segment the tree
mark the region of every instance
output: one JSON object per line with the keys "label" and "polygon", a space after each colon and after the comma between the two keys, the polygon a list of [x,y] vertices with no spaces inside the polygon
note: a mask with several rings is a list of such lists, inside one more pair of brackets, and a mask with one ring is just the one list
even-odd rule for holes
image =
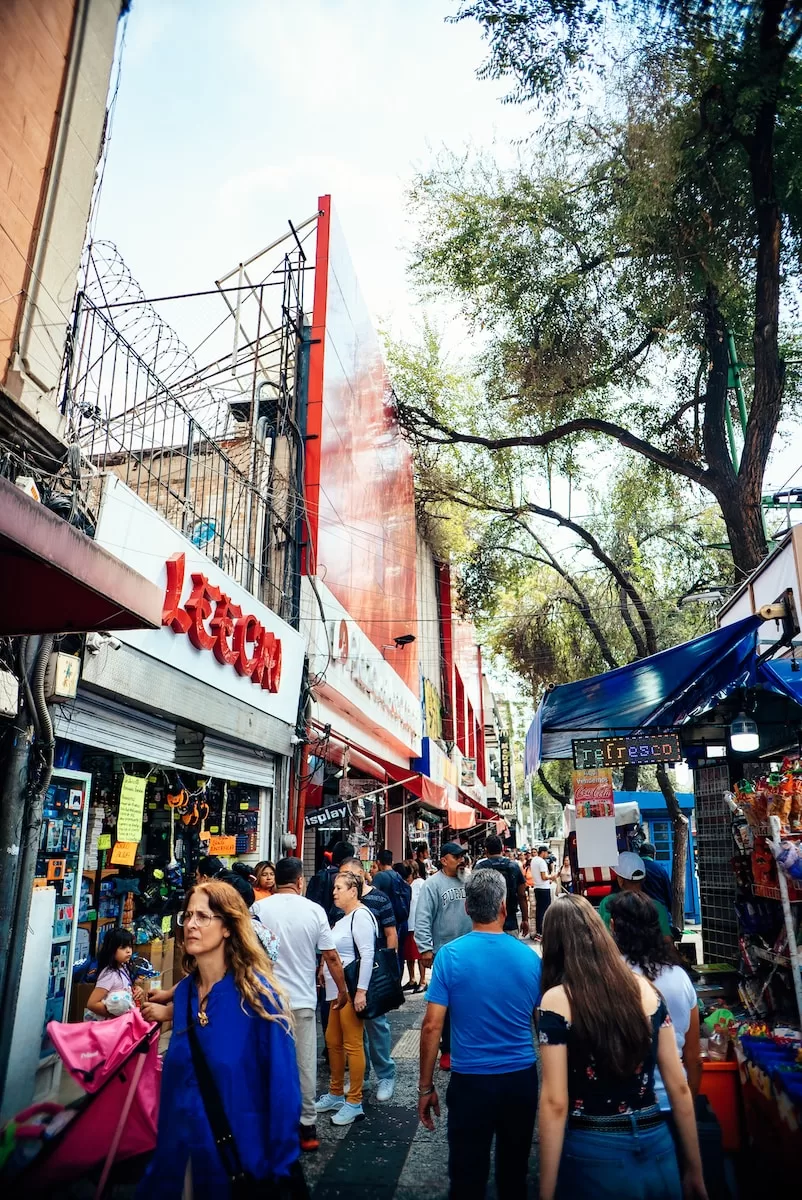
{"label": "tree", "polygon": [[[411,193],[422,226],[413,268],[424,289],[460,298],[466,314],[488,339],[480,367],[486,383],[486,405],[459,423],[412,402],[404,415],[421,438],[440,445],[458,443],[499,453],[524,448],[577,457],[586,451],[588,440],[617,443],[669,474],[689,481],[714,497],[723,516],[738,577],[753,571],[767,551],[760,500],[766,463],[782,414],[792,412],[799,397],[799,378],[792,352],[800,339],[795,309],[802,229],[802,112],[800,108],[802,13],[798,0],[764,0],[754,5],[640,0],[608,9],[588,0],[480,0],[462,5],[458,18],[479,20],[491,49],[481,75],[514,79],[510,100],[545,103],[550,118],[523,168],[505,173],[486,160],[447,157],[417,179]],[[728,418],[739,415],[728,389],[731,344],[752,352],[738,370],[751,397],[740,453],[728,433]],[[611,11],[630,25],[611,30]],[[588,84],[596,62],[604,68]]]}
{"label": "tree", "polygon": [[[484,453],[456,443],[436,450],[427,438],[414,439],[417,503],[425,524],[435,514],[441,539],[457,569],[461,603],[478,624],[483,643],[506,662],[525,687],[535,707],[548,687],[617,667],[708,630],[711,615],[695,607],[679,608],[677,598],[727,571],[728,554],[710,547],[721,540],[721,520],[708,509],[694,511],[685,482],[648,466],[645,472],[632,454],[620,461],[609,485],[599,482],[589,496],[594,515],[581,521],[520,495],[519,457],[510,452],[495,456],[490,470]],[[385,340],[399,410],[405,414],[410,403],[448,420],[478,406],[475,382],[458,370],[445,368],[438,334],[427,324],[418,345]],[[650,773],[663,793],[674,830],[675,921],[682,923],[688,832],[668,771]],[[564,807],[570,798],[570,773],[563,762],[542,767],[532,791],[539,822],[543,820],[553,799]],[[637,767],[619,781],[624,790],[638,789]],[[556,525],[568,533],[558,545],[549,529]]]}

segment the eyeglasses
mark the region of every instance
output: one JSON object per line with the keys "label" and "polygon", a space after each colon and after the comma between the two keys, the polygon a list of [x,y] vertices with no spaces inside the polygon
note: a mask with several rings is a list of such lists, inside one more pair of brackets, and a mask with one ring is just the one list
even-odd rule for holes
{"label": "eyeglasses", "polygon": [[187,926],[193,921],[201,928],[207,928],[213,919],[223,920],[219,915],[201,911],[185,911],[177,915],[177,924],[181,927]]}

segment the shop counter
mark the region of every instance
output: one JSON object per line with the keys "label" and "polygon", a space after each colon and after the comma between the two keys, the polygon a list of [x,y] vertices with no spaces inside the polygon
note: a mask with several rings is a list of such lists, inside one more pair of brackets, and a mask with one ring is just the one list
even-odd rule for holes
{"label": "shop counter", "polygon": [[799,1182],[802,1159],[802,1065],[797,1063],[797,1047],[790,1045],[783,1045],[768,1039],[742,1036],[735,1044],[744,1108],[746,1133],[750,1146],[766,1156],[767,1169],[772,1168],[788,1181]]}

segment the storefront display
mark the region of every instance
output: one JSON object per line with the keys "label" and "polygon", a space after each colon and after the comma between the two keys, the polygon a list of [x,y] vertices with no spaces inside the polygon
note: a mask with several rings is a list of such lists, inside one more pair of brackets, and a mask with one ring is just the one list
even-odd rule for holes
{"label": "storefront display", "polygon": [[[45,797],[34,887],[53,889],[55,897],[44,1026],[51,1020],[63,1020],[68,1010],[73,962],[81,953],[83,942],[79,921],[82,896],[82,864],[90,797],[91,779],[88,775],[67,770],[54,772]],[[52,1051],[43,1026],[40,1031],[42,1058],[46,1058]]]}

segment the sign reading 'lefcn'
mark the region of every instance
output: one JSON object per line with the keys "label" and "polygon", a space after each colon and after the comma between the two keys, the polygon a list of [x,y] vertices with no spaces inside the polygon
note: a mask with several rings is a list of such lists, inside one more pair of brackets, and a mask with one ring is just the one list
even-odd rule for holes
{"label": "sign reading 'lefcn'", "polygon": [[167,581],[162,619],[163,625],[169,626],[175,633],[187,635],[195,649],[212,652],[220,664],[233,667],[236,672],[269,692],[278,693],[281,676],[281,642],[251,614],[247,614],[202,573],[192,572],[190,594],[183,600],[186,555],[177,551],[166,561]]}

